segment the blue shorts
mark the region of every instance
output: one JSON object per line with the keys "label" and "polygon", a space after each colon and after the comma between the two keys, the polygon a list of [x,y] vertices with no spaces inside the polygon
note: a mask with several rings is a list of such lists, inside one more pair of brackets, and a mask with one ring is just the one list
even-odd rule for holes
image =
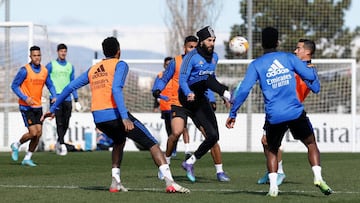
{"label": "blue shorts", "polygon": [[30,127],[29,126],[38,124],[42,125],[42,122],[40,120],[42,116],[43,112],[42,113],[42,108],[31,108],[27,110],[20,110],[22,117],[26,127]]}

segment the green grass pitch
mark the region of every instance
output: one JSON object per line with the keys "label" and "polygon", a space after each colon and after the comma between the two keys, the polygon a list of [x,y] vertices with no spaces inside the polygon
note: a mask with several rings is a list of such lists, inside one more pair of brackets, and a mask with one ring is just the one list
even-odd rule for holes
{"label": "green grass pitch", "polygon": [[275,198],[265,196],[269,186],[256,184],[257,180],[262,176],[265,170],[264,157],[262,153],[223,153],[224,169],[231,178],[231,182],[221,183],[216,180],[215,169],[209,153],[197,162],[194,171],[198,182],[190,183],[185,176],[185,171],[179,166],[184,157],[183,152],[178,152],[177,157],[172,159],[171,166],[173,177],[180,184],[187,187],[191,190],[190,194],[166,194],[164,182],[157,179],[157,168],[151,158],[149,152],[125,152],[121,174],[122,183],[130,190],[126,193],[109,193],[108,188],[111,181],[111,164],[110,151],[96,151],[92,152],[71,152],[66,156],[58,156],[53,152],[36,152],[33,156],[33,161],[39,165],[35,167],[26,167],[19,165],[25,153],[20,151],[19,162],[12,162],[9,152],[0,152],[0,202],[127,202],[139,202],[143,203],[154,202],[204,202],[208,203],[217,202],[221,203],[236,202],[341,202],[360,202],[360,189],[359,185],[360,153],[321,153],[323,178],[334,191],[334,195],[324,196],[313,184],[313,175],[307,159],[307,153],[283,153],[284,170],[287,176],[280,188],[279,196]]}

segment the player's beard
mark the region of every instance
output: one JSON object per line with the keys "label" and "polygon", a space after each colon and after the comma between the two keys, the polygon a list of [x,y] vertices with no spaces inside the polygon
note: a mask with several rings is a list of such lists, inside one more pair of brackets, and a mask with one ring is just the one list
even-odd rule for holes
{"label": "player's beard", "polygon": [[205,43],[201,45],[201,47],[207,54],[212,55],[214,51],[214,46],[206,46]]}
{"label": "player's beard", "polygon": [[214,46],[206,46],[205,44],[201,44],[198,48],[197,46],[198,50],[197,48],[199,54],[204,57],[207,62],[211,62],[214,50]]}

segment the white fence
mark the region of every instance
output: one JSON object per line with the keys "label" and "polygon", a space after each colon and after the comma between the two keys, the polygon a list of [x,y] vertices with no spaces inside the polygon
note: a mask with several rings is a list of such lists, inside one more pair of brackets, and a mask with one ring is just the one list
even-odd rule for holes
{"label": "white fence", "polygon": [[[351,122],[343,122],[351,119],[351,115],[337,114],[308,114],[309,117],[313,124],[315,135],[321,152],[360,152],[360,121],[359,116],[356,117],[357,125],[356,132],[352,134],[352,129]],[[262,146],[260,140],[263,132],[262,128],[264,120],[264,114],[252,114],[251,136],[247,136],[247,118],[246,114],[238,114],[236,125],[234,129],[226,129],[225,124],[228,114],[218,112],[217,117],[220,134],[220,145],[223,152],[262,152]],[[96,135],[93,120],[91,113],[75,113],[72,114],[69,130],[65,137],[65,141],[85,149],[85,139],[85,132],[91,131],[92,135],[92,139],[90,143],[92,145],[92,149],[96,149]],[[159,141],[162,149],[165,150],[167,137],[165,129],[164,122],[160,117],[160,113],[134,113],[134,116],[144,123]],[[19,139],[27,130],[23,125],[20,113],[16,112],[9,113],[9,123],[13,124],[9,129],[9,143],[5,143],[0,138],[0,151],[10,151],[9,144]],[[51,149],[56,141],[56,131],[55,120],[44,122],[42,141],[46,150]],[[306,149],[301,142],[294,140],[290,134],[286,134],[283,140],[283,147],[285,152],[305,152]],[[195,127],[189,118],[190,146],[194,151],[199,145],[203,139],[202,135]],[[138,150],[132,141],[128,140],[126,144],[125,150],[134,151]],[[184,146],[181,138],[178,145],[178,151],[184,151]],[[24,150],[28,147],[25,143],[20,150]],[[0,119],[0,126],[3,126],[3,119]],[[3,118],[3,113],[0,113],[0,118]],[[3,137],[1,133],[0,137]]]}

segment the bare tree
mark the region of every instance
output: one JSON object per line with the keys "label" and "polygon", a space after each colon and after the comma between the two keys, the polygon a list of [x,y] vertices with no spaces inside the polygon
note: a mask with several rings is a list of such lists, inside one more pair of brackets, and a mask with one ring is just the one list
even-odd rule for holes
{"label": "bare tree", "polygon": [[167,48],[168,52],[172,55],[176,55],[182,52],[183,42],[184,38],[189,35],[194,35],[197,30],[207,25],[213,26],[219,16],[220,12],[222,9],[222,1],[216,0],[168,0],[166,1],[168,12],[166,15],[165,22],[168,29],[167,44]]}

